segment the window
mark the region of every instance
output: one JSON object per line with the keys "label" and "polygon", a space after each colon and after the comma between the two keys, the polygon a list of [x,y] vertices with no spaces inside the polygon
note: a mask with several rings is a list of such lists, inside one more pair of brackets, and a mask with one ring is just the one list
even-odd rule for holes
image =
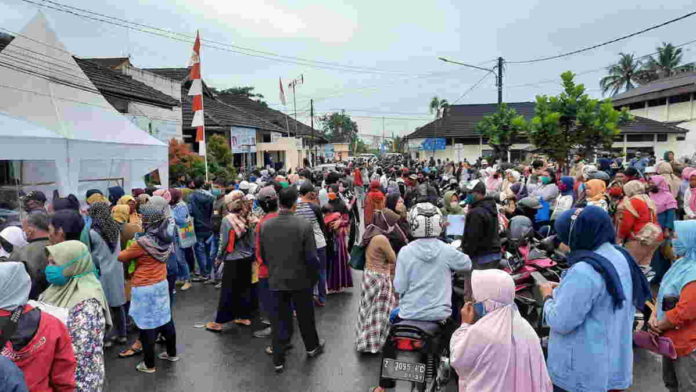
{"label": "window", "polygon": [[660,142],[666,142],[668,139],[668,135],[666,134],[657,134],[657,141]]}
{"label": "window", "polygon": [[627,136],[627,141],[630,142],[652,142],[654,139],[654,134],[630,134],[628,135]]}
{"label": "window", "polygon": [[684,134],[679,134],[681,135],[677,135],[676,140],[679,141],[685,141],[686,137]]}
{"label": "window", "polygon": [[264,133],[262,136],[262,142],[265,143],[271,143],[272,140],[271,135],[270,133]]}
{"label": "window", "polygon": [[480,141],[478,137],[473,137],[475,138],[455,138],[454,140],[454,144],[473,145],[479,145]]}
{"label": "window", "polygon": [[623,142],[624,136],[623,134],[619,134],[619,135],[614,136],[613,140],[615,141],[613,142]]}
{"label": "window", "polygon": [[634,110],[641,109],[645,108],[645,102],[636,102],[628,105],[628,109],[630,110]]}
{"label": "window", "polygon": [[666,105],[666,98],[658,98],[660,99],[656,99],[650,100],[648,102],[648,107],[650,107],[661,106]]}
{"label": "window", "polygon": [[689,102],[691,99],[691,94],[687,93],[688,94],[684,94],[671,97],[669,99],[670,104],[672,104],[684,102]]}
{"label": "window", "polygon": [[446,146],[450,146],[453,145],[453,140],[455,139],[451,138],[447,138],[445,139],[446,141]]}

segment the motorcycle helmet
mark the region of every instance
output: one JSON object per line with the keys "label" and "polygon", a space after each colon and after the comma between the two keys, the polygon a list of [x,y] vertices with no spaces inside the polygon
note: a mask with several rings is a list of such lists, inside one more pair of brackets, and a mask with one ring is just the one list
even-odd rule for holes
{"label": "motorcycle helmet", "polygon": [[441,234],[443,217],[441,212],[437,207],[430,203],[424,202],[426,203],[419,203],[412,207],[408,214],[408,220],[411,232],[414,238],[430,238],[437,237]]}
{"label": "motorcycle helmet", "polygon": [[512,241],[519,242],[523,242],[529,239],[533,236],[534,231],[533,226],[533,222],[526,216],[520,215],[512,218],[509,223],[508,234],[508,238]]}

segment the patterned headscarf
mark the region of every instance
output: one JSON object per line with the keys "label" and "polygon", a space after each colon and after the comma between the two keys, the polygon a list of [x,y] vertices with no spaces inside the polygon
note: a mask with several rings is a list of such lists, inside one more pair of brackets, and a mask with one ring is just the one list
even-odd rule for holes
{"label": "patterned headscarf", "polygon": [[110,211],[110,205],[105,202],[98,202],[91,205],[89,212],[90,217],[92,217],[92,227],[104,240],[107,244],[111,252],[114,252],[116,245],[119,240],[119,236],[120,232],[119,227],[112,217]]}
{"label": "patterned headscarf", "polygon": [[169,220],[166,216],[165,210],[160,203],[149,203],[141,207],[144,235],[137,239],[138,244],[152,257],[161,262],[166,262],[172,250],[173,237],[169,232]]}

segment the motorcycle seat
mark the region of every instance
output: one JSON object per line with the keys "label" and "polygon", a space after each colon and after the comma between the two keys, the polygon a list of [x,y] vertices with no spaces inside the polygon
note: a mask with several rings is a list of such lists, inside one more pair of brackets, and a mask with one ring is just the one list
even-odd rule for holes
{"label": "motorcycle seat", "polygon": [[438,322],[431,321],[409,320],[400,320],[400,321],[392,325],[393,328],[398,329],[402,329],[415,328],[423,332],[428,335],[433,336],[437,335],[442,329],[442,325]]}

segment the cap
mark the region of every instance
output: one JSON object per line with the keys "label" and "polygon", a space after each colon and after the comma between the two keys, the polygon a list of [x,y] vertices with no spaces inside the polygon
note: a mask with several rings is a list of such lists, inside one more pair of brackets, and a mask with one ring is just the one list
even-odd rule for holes
{"label": "cap", "polygon": [[518,202],[518,206],[533,209],[540,209],[543,207],[542,206],[538,199],[534,197],[525,197]]}
{"label": "cap", "polygon": [[262,188],[257,195],[256,199],[261,202],[263,202],[277,199],[277,194],[273,186],[267,186],[263,188]]}
{"label": "cap", "polygon": [[482,181],[478,180],[473,180],[467,184],[466,189],[467,192],[474,192],[486,195],[486,189],[485,185]]}
{"label": "cap", "polygon": [[315,188],[313,184],[309,180],[305,180],[301,185],[299,189],[299,193],[302,195],[306,195],[307,193],[314,192]]}
{"label": "cap", "polygon": [[32,200],[37,201],[41,203],[46,203],[47,199],[44,193],[40,191],[30,191],[24,198],[24,202]]}

